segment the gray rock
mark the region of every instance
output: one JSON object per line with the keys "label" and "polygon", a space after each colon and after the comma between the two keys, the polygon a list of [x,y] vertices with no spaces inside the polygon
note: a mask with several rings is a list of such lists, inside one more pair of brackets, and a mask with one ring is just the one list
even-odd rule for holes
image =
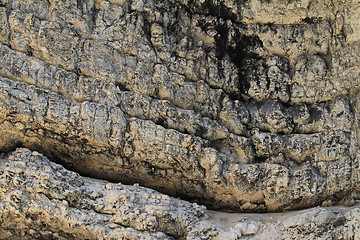
{"label": "gray rock", "polygon": [[37,152],[19,148],[7,155],[3,154],[0,158],[0,221],[0,239],[42,239],[46,238],[65,239],[176,239],[238,239],[242,237],[246,239],[287,239],[291,238],[296,239],[312,238],[317,239],[329,239],[342,236],[346,239],[356,239],[359,235],[360,210],[358,206],[350,207],[339,207],[317,208],[281,214],[243,214],[225,213],[210,211],[203,206],[170,197],[147,188],[142,187],[138,184],[130,185],[83,177],[76,173],[65,169],[60,165],[52,162]]}
{"label": "gray rock", "polygon": [[[49,158],[86,176],[130,184],[139,183],[167,194],[203,204],[212,209],[246,212],[279,212],[304,208],[356,203],[359,189],[359,76],[360,4],[354,1],[246,1],[223,0],[219,1],[148,1],[136,0],[84,1],[0,0],[0,152],[7,153],[19,147],[25,147],[40,152]],[[256,221],[240,223],[231,233],[199,218],[198,225],[178,233],[155,230],[166,234],[159,237],[214,238],[228,232],[227,238],[261,235],[267,231]],[[320,224],[309,228],[335,224],[338,218],[329,213],[309,222],[327,220]],[[134,229],[133,234],[149,233],[149,228]],[[33,238],[51,238],[43,232]],[[144,227],[147,220],[143,219],[135,224]],[[290,229],[299,228],[290,224],[291,218],[285,225]],[[107,229],[118,229],[113,221]],[[284,238],[298,233],[281,233]],[[304,221],[302,231],[308,231]]]}

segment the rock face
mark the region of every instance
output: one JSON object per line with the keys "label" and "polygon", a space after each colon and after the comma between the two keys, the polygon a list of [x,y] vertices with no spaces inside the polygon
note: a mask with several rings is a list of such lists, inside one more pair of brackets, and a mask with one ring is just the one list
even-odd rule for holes
{"label": "rock face", "polygon": [[[359,92],[360,32],[360,2],[351,0],[337,1],[319,0],[315,1],[205,0],[200,1],[84,0],[0,0],[0,151],[7,153],[21,146],[37,151],[85,176],[130,184],[136,183],[176,197],[206,205],[208,208],[241,212],[276,212],[342,203],[355,203],[359,197],[359,133],[360,96]],[[157,231],[176,237],[185,235],[185,229],[181,233],[167,232],[160,227]],[[108,229],[93,229],[88,230],[111,234]],[[256,229],[256,224],[247,223],[248,229]]]}
{"label": "rock face", "polygon": [[78,174],[67,170],[61,166],[50,161],[41,154],[25,149],[17,149],[16,151],[0,159],[0,222],[0,239],[186,239],[238,239],[242,238],[273,239],[358,239],[360,235],[360,207],[339,207],[317,208],[292,213],[280,214],[241,214],[219,213],[208,211],[202,206],[179,200],[138,185],[130,186],[82,177]]}

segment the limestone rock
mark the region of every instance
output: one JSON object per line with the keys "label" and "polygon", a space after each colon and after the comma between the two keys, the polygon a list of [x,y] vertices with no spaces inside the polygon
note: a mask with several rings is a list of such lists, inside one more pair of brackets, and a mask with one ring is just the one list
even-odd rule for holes
{"label": "limestone rock", "polygon": [[137,184],[129,185],[82,177],[77,173],[67,170],[35,151],[21,148],[7,155],[3,154],[0,159],[0,235],[0,239],[180,239],[243,239],[302,239],[306,238],[317,239],[331,239],[335,238],[356,239],[360,236],[360,206],[344,207],[314,208],[297,212],[292,212],[281,214],[246,214],[224,213],[209,211],[203,206],[170,197],[147,188],[142,187]]}
{"label": "limestone rock", "polygon": [[61,166],[51,162],[39,153],[20,148],[6,159],[0,159],[1,183],[0,187],[2,200],[0,204],[1,228],[1,239],[14,239],[19,236],[25,239],[47,238],[66,239],[117,239],[122,238],[145,239],[171,239],[186,235],[188,225],[195,224],[198,219],[206,218],[205,207],[174,199],[137,185],[129,186],[81,177],[76,173],[66,170]]}
{"label": "limestone rock", "polygon": [[[0,151],[6,153],[22,146],[43,153],[49,158],[86,176],[130,184],[137,183],[170,195],[203,204],[212,209],[246,212],[277,212],[343,203],[354,203],[359,190],[359,74],[360,44],[358,19],[360,7],[358,1],[312,1],[208,0],[204,1],[76,0],[0,0]],[[258,234],[261,229],[256,222],[239,224],[236,233],[246,235]],[[218,234],[216,227],[200,219],[203,233],[198,229],[189,230],[189,236]]]}

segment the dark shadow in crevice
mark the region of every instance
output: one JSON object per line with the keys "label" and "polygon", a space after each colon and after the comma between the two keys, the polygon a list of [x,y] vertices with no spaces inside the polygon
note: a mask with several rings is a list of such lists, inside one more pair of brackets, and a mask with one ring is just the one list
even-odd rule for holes
{"label": "dark shadow in crevice", "polygon": [[130,89],[128,88],[120,82],[118,81],[116,81],[115,83],[115,87],[116,86],[122,91],[130,91]]}
{"label": "dark shadow in crevice", "polygon": [[[195,0],[191,0],[189,1],[188,1],[187,5],[183,5],[183,6],[186,10],[192,14],[198,14],[214,16],[227,20],[232,20],[230,21],[236,22],[241,18],[240,13],[235,14],[229,7],[227,7],[223,0],[206,0],[201,3],[199,1]],[[243,4],[244,4],[245,0],[239,0],[233,2],[237,4],[238,8],[239,10]]]}
{"label": "dark shadow in crevice", "polygon": [[18,148],[22,148],[23,146],[22,142],[21,141],[17,141],[10,144],[6,144],[3,148],[0,149],[0,154],[6,155],[14,151]]}
{"label": "dark shadow in crevice", "polygon": [[[262,44],[260,40],[257,36],[248,36],[241,34],[236,30],[235,31],[236,35],[232,38],[230,43],[229,41],[228,32],[229,30],[225,24],[217,27],[218,31],[218,35],[216,37],[216,42],[219,61],[225,57],[229,56],[231,60],[239,70],[239,85],[238,87],[241,94],[246,94],[250,87],[250,85],[246,77],[256,61],[260,60],[259,56],[251,52],[250,49],[257,45]],[[222,69],[220,65],[218,69]]]}

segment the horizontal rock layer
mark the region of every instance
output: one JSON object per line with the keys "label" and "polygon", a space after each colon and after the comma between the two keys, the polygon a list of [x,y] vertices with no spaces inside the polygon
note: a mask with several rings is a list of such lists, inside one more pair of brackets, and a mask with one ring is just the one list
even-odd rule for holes
{"label": "horizontal rock layer", "polygon": [[112,183],[106,181],[82,177],[77,173],[66,170],[60,165],[51,162],[41,154],[26,149],[20,148],[5,157],[4,153],[0,159],[0,227],[0,239],[153,239],[274,239],[358,239],[360,235],[360,209],[358,205],[351,207],[339,207],[317,208],[282,214],[247,214],[221,213],[207,210],[201,206],[170,197],[136,184],[132,186]]}
{"label": "horizontal rock layer", "polygon": [[358,119],[360,108],[358,103],[360,46],[359,37],[359,4],[349,0],[335,5],[332,1],[289,2],[277,1],[109,1],[34,0],[14,1],[0,0],[0,151],[8,152],[20,146],[36,150],[76,171],[88,176],[126,183],[138,183],[171,195],[198,202],[214,209],[250,212],[281,211],[324,205],[332,205],[345,200],[352,202],[359,188]]}

